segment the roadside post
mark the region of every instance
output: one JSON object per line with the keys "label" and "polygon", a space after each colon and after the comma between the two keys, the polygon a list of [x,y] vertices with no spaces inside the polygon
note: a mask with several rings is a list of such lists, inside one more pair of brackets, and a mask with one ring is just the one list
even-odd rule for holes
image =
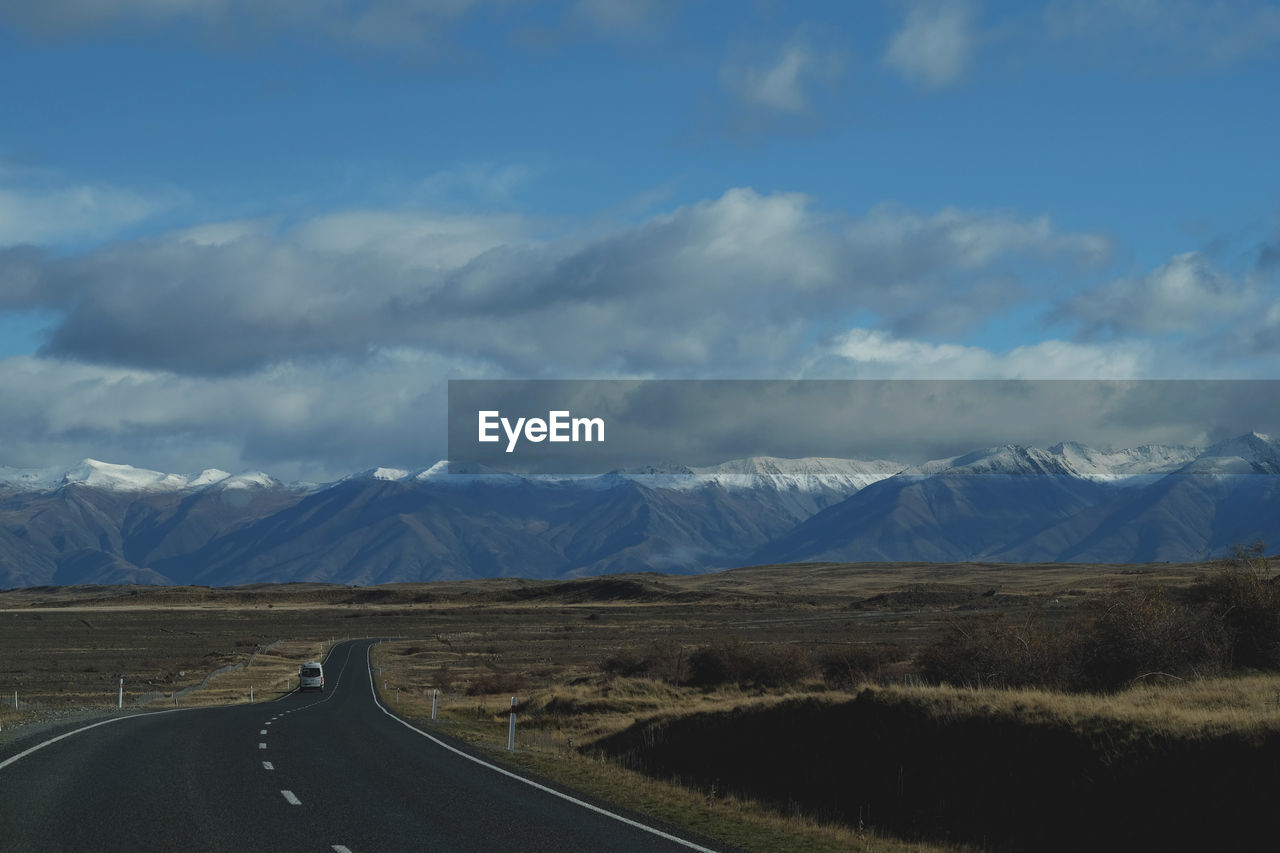
{"label": "roadside post", "polygon": [[118,709],[122,709],[123,705],[123,676],[119,680],[119,690],[118,705]]}
{"label": "roadside post", "polygon": [[512,696],[509,717],[509,725],[507,751],[514,751],[514,745],[515,731],[517,712],[517,698]]}
{"label": "roadside post", "polygon": [[431,713],[431,718],[433,721],[437,719],[437,707],[439,691],[438,689],[433,689]]}

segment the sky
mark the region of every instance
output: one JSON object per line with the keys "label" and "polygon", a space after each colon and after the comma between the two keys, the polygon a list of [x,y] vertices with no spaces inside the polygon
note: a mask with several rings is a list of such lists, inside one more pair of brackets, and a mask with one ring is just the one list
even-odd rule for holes
{"label": "sky", "polygon": [[[118,0],[0,1],[0,465],[40,468],[94,458],[175,472],[262,469],[284,479],[322,480],[374,466],[425,467],[444,455],[448,379],[1274,379],[1280,366],[1280,2],[1166,0],[868,0],[852,3],[685,0]],[[1200,442],[1208,430],[1190,425],[1173,438]]]}

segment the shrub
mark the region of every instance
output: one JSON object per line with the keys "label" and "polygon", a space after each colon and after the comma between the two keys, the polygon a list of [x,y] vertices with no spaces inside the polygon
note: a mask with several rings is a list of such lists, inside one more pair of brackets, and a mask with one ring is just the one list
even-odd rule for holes
{"label": "shrub", "polygon": [[1067,689],[1077,680],[1081,647],[1077,625],[1050,627],[1040,617],[1032,617],[1019,624],[1009,624],[1000,614],[956,623],[943,638],[925,649],[916,660],[921,673],[928,680],[968,686],[1011,687],[1040,686]]}
{"label": "shrub", "polygon": [[814,664],[799,647],[788,645],[769,645],[751,646],[734,637],[697,649],[690,654],[688,661],[688,683],[694,686],[707,687],[729,684],[759,689],[790,686],[814,674]]}
{"label": "shrub", "polygon": [[1234,546],[1232,556],[1225,560],[1214,574],[1202,580],[1193,587],[1192,594],[1218,626],[1225,640],[1227,661],[1230,665],[1268,669],[1280,669],[1280,581],[1271,574],[1269,562],[1263,553],[1265,546],[1261,541],[1247,546]]}
{"label": "shrub", "polygon": [[901,650],[894,644],[857,644],[855,645],[826,647],[814,653],[814,662],[825,683],[831,687],[844,688],[853,688],[865,683],[881,683],[885,680],[888,667],[901,656]]}
{"label": "shrub", "polygon": [[675,683],[683,682],[685,665],[685,655],[684,648],[678,644],[667,640],[657,640],[652,643],[646,651],[642,653],[633,648],[621,648],[604,659],[601,663],[601,670],[608,675],[634,678],[639,677],[647,677]]}
{"label": "shrub", "polygon": [[1221,673],[1226,662],[1224,636],[1218,624],[1204,614],[1178,604],[1163,589],[1143,592],[1121,592],[1108,597],[1098,604],[1098,613],[1084,640],[1079,687],[1105,691],[1119,689],[1136,679],[1158,674],[1182,677]]}
{"label": "shrub", "polygon": [[466,687],[466,695],[472,696],[496,694],[517,694],[525,688],[526,684],[525,679],[518,674],[499,671],[494,671],[481,674]]}

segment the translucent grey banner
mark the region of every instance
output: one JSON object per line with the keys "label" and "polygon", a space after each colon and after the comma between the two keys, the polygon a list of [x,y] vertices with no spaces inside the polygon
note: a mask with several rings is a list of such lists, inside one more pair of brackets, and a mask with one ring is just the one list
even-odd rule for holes
{"label": "translucent grey banner", "polygon": [[1076,442],[1096,448],[1130,448],[1148,444],[1204,446],[1246,433],[1280,430],[1280,380],[453,380],[448,389],[448,450],[451,473],[497,471],[521,474],[584,475],[676,465],[699,467],[752,456],[887,459],[913,464],[1005,444],[1046,448],[1060,442]]}

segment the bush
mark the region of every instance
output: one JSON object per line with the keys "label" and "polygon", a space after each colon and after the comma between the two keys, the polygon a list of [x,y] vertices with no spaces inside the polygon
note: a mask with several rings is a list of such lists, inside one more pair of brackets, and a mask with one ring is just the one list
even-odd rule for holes
{"label": "bush", "polygon": [[867,683],[881,683],[885,681],[887,668],[900,657],[901,651],[897,646],[890,644],[859,644],[855,645],[826,647],[814,653],[813,660],[827,686],[849,689]]}
{"label": "bush", "polygon": [[1162,590],[1139,593],[1128,592],[1111,595],[1100,603],[1099,612],[1084,640],[1078,688],[1106,691],[1120,689],[1136,679],[1156,675],[1183,677],[1220,674],[1226,664],[1224,635],[1216,621],[1205,614],[1180,605]]}
{"label": "bush", "polygon": [[729,684],[758,689],[790,686],[814,674],[814,664],[800,648],[788,645],[771,645],[749,646],[736,636],[693,651],[688,658],[688,683],[694,686],[707,687]]}
{"label": "bush", "polygon": [[601,669],[606,674],[624,677],[648,677],[679,684],[683,680],[685,665],[684,647],[670,641],[659,640],[652,643],[643,654],[632,648],[621,648],[601,661]]}
{"label": "bush", "polygon": [[916,660],[922,674],[927,680],[976,687],[1016,687],[1041,686],[1068,690],[1077,679],[1081,649],[1078,628],[1074,623],[1051,629],[1041,618],[1033,617],[1020,624],[1008,624],[1000,614],[955,624],[944,638],[925,649]]}
{"label": "bush", "polygon": [[498,671],[481,674],[466,687],[466,695],[471,696],[497,694],[517,694],[525,688],[526,682],[524,678],[518,674]]}
{"label": "bush", "polygon": [[1052,625],[1038,616],[1019,624],[1010,624],[998,615],[956,624],[945,637],[925,649],[916,659],[921,675],[929,681],[977,687],[1042,687],[1061,690],[1115,691],[1138,679],[1156,675],[1185,677],[1221,674],[1227,664],[1228,635],[1213,613],[1180,605],[1164,589],[1139,592],[1119,592],[1101,599],[1090,611]]}
{"label": "bush", "polygon": [[1280,583],[1271,573],[1262,541],[1246,546],[1235,546],[1231,557],[1227,558],[1213,575],[1200,581],[1192,590],[1193,595],[1216,623],[1225,639],[1228,665],[1266,669],[1280,669]]}
{"label": "bush", "polygon": [[633,649],[622,649],[607,657],[601,664],[601,668],[606,674],[625,677],[638,677],[648,675],[650,670],[650,660]]}

